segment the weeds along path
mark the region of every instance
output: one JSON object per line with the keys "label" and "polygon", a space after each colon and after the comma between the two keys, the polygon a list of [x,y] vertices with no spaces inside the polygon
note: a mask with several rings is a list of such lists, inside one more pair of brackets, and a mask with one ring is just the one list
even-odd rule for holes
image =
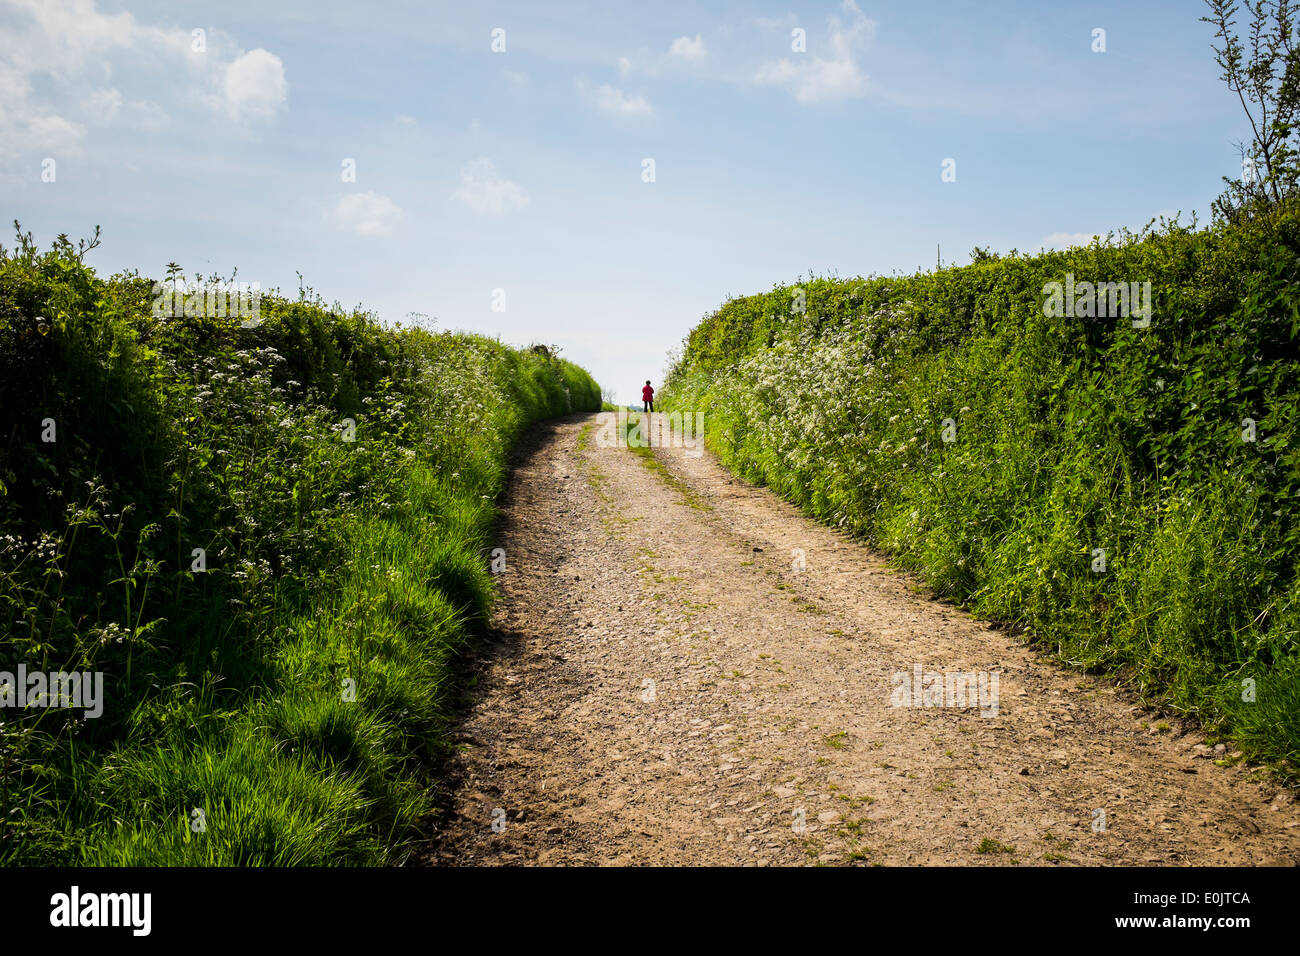
{"label": "weeds along path", "polygon": [[[473,696],[459,729],[446,806],[422,859],[433,864],[1168,864],[1294,864],[1300,861],[1300,816],[1290,794],[1207,748],[1176,721],[1162,722],[1106,683],[1061,669],[1014,638],[932,600],[868,549],[801,516],[793,506],[729,476],[713,459],[662,447],[651,454],[596,446],[593,415],[542,425],[514,473],[502,532],[507,561],[492,639],[475,665]],[[998,713],[984,717],[978,706],[899,706],[897,673],[912,674],[917,664],[925,671],[998,675]],[[806,571],[793,571],[794,548],[805,553]]]}

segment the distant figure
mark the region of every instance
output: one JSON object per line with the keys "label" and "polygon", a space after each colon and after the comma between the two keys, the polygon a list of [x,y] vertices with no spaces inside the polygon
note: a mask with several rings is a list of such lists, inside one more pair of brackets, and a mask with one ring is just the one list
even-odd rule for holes
{"label": "distant figure", "polygon": [[643,411],[653,413],[654,409],[653,404],[654,391],[649,380],[647,380],[643,388],[642,393],[644,407]]}

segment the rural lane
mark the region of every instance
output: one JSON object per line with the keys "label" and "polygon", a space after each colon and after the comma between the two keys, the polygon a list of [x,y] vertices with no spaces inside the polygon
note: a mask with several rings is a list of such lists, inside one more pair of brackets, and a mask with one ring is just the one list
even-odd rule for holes
{"label": "rural lane", "polygon": [[[473,700],[460,716],[442,804],[416,862],[434,864],[1206,865],[1300,863],[1300,814],[1290,793],[1243,766],[1219,766],[1195,729],[1146,711],[1108,681],[1066,670],[1016,639],[926,595],[915,581],[851,538],[805,518],[791,505],[726,473],[711,456],[658,447],[652,457],[597,443],[596,415],[538,424],[517,455],[498,537],[507,557],[490,637],[471,666]],[[918,671],[971,675],[986,692],[997,678],[997,706],[898,706]]]}

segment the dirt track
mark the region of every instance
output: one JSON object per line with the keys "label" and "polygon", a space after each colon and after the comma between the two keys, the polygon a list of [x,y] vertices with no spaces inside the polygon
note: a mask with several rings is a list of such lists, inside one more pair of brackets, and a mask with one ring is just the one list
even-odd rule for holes
{"label": "dirt track", "polygon": [[[932,600],[870,550],[807,519],[777,497],[732,478],[712,459],[661,448],[654,453],[672,479],[627,449],[597,447],[589,416],[541,426],[514,471],[502,533],[507,562],[491,640],[476,665],[475,701],[461,724],[446,810],[421,861],[436,864],[1044,864],[1292,865],[1300,862],[1300,815],[1291,796],[1241,766],[1218,766],[1196,733],[1146,712],[1103,681],[1068,672],[1006,634]],[[969,707],[892,707],[893,674],[925,670],[999,675],[997,716]],[[806,571],[793,571],[792,549],[806,552]]]}

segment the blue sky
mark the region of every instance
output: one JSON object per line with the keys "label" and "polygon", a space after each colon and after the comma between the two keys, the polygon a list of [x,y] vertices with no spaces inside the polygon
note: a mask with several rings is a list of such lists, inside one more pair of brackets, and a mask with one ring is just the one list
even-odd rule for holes
{"label": "blue sky", "polygon": [[[373,3],[0,0],[0,210],[47,242],[60,232],[82,237],[101,224],[105,243],[89,260],[105,274],[129,267],[156,277],[167,262],[297,292],[297,272],[327,300],[372,308],[387,322],[422,312],[441,327],[481,331],[518,344],[548,342],[587,367],[624,402],[636,400],[646,377],[659,383],[668,350],[721,301],[809,274],[870,275],[932,268],[938,243],[945,263],[965,263],[976,245],[1001,251],[1063,245],[1179,210],[1206,218],[1223,176],[1241,173],[1235,144],[1249,133],[1239,106],[1218,79],[1200,3],[790,2],[712,3]],[[955,160],[955,182],[941,179],[945,159]],[[1105,31],[1105,52],[1092,51],[1097,27]],[[355,183],[342,178],[346,159],[355,160]],[[643,181],[645,159],[654,160],[654,182]],[[504,52],[491,49],[497,29],[504,30]]]}

